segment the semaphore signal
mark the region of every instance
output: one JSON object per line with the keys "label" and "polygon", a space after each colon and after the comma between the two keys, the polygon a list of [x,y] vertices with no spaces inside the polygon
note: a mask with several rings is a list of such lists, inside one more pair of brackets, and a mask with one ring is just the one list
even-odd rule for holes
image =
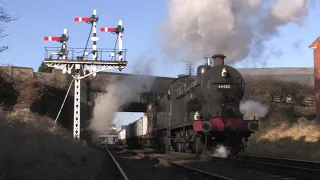
{"label": "semaphore signal", "polygon": [[97,60],[98,56],[97,51],[97,41],[100,39],[97,36],[97,23],[99,18],[98,18],[96,9],[94,9],[91,17],[78,17],[74,18],[74,21],[77,22],[85,22],[92,25],[91,30],[89,34],[90,37],[91,32],[92,30],[92,36],[91,40],[93,41],[92,52],[91,52],[93,55],[93,60]]}
{"label": "semaphore signal", "polygon": [[[124,28],[122,24],[122,20],[119,20],[118,25],[116,28],[104,27],[100,28],[100,31],[103,32],[109,32],[115,34],[117,34],[117,38],[116,43],[118,42],[118,51],[117,53],[119,57],[119,60],[122,61],[123,59],[123,36]],[[111,57],[114,58],[116,54],[115,55],[115,51],[112,55],[111,53]]]}
{"label": "semaphore signal", "polygon": [[68,34],[68,30],[66,29],[64,29],[63,34],[60,36],[46,36],[44,37],[44,41],[57,41],[63,44],[62,45],[62,46],[59,52],[52,52],[52,54],[58,55],[58,58],[62,57],[62,59],[66,60],[67,58],[67,44],[69,39]]}

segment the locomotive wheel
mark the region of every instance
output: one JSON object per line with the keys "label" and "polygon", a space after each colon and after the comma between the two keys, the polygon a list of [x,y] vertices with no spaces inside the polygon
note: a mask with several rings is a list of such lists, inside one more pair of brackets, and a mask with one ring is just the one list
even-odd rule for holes
{"label": "locomotive wheel", "polygon": [[192,148],[190,148],[190,143],[185,143],[184,149],[186,153],[190,153],[188,154],[192,153]]}
{"label": "locomotive wheel", "polygon": [[166,153],[166,146],[164,144],[160,144],[159,147],[159,151],[162,153]]}
{"label": "locomotive wheel", "polygon": [[199,136],[195,138],[194,145],[194,150],[196,155],[200,155],[202,152],[203,148],[203,144],[202,140],[200,136]]}
{"label": "locomotive wheel", "polygon": [[178,147],[177,151],[180,152],[184,151],[183,150],[182,146],[183,144],[182,143],[178,143]]}
{"label": "locomotive wheel", "polygon": [[239,152],[241,152],[236,149],[231,149],[231,151],[229,155],[228,153],[228,158],[231,159],[239,159]]}
{"label": "locomotive wheel", "polygon": [[236,137],[234,142],[235,142],[234,146],[230,148],[232,149],[229,150],[231,150],[230,155],[229,153],[228,158],[233,159],[238,159],[239,157],[239,153],[244,151],[245,145],[246,147],[246,142],[245,138],[241,136],[238,136]]}

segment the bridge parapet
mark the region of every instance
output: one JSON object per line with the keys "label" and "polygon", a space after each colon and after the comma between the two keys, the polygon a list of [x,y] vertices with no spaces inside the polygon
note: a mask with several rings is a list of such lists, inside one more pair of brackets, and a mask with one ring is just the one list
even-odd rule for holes
{"label": "bridge parapet", "polygon": [[251,79],[266,79],[283,81],[292,82],[296,82],[302,84],[304,84],[310,86],[314,86],[314,69],[312,68],[240,68],[238,69],[248,83]]}
{"label": "bridge parapet", "polygon": [[61,70],[54,70],[50,73],[44,72],[34,72],[34,69],[29,67],[9,66],[0,66],[0,70],[5,73],[7,74],[7,76],[11,81],[16,82],[28,82],[35,81],[49,85],[53,85],[60,88],[64,88],[67,84],[67,76],[63,74]]}
{"label": "bridge parapet", "polygon": [[152,84],[150,90],[151,92],[155,92],[164,91],[166,90],[168,84],[172,82],[175,78],[164,77],[152,76],[141,75],[133,74],[120,73],[106,72],[100,72],[102,73],[98,73],[96,77],[88,77],[88,80],[90,84],[90,88],[96,91],[100,91],[103,92],[107,86],[108,84],[113,83],[116,81],[123,80],[129,78],[133,78],[131,79],[136,80],[140,78],[142,79],[141,82],[143,81],[147,81],[147,82]]}
{"label": "bridge parapet", "polygon": [[[149,102],[155,98],[155,96],[167,90],[167,86],[176,78],[166,77],[148,76],[129,74],[123,73],[103,72],[99,72],[96,77],[91,76],[83,81],[81,84],[81,88],[87,91],[83,91],[82,96],[87,98],[82,99],[83,102],[90,102],[94,100],[94,96],[89,94],[100,92],[106,92],[107,85],[111,83],[115,80],[121,80],[129,78],[132,78],[132,76],[137,76],[133,79],[140,77],[148,81],[153,83],[149,91],[144,93],[139,97],[137,97],[137,102],[144,103]],[[246,81],[250,81],[250,79],[273,79],[285,81],[293,81],[309,85],[314,87],[314,72],[313,68],[244,68],[239,70],[246,80]],[[63,74],[61,70],[53,70],[52,73],[44,73],[36,72],[31,68],[27,67],[9,66],[0,66],[1,70],[7,74],[7,77],[12,80],[18,80],[22,82],[25,81],[32,80],[40,82],[44,82],[61,88],[67,89],[72,79],[72,75]],[[72,89],[71,90],[70,95],[73,96]]]}

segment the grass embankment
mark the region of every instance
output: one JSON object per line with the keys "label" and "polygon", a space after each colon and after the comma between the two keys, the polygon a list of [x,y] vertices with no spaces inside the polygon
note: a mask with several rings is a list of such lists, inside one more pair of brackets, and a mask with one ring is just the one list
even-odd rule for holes
{"label": "grass embankment", "polygon": [[267,156],[271,156],[288,158],[309,160],[320,161],[320,145],[319,141],[320,135],[320,123],[313,120],[309,120],[302,118],[292,121],[285,119],[283,119],[286,113],[285,110],[280,108],[276,111],[272,113],[269,117],[260,120],[260,131],[254,134],[249,140],[248,147],[246,148],[246,152],[251,154]]}
{"label": "grass embankment", "polygon": [[48,118],[33,114],[27,109],[15,110],[6,114],[0,111],[0,179],[25,180],[29,179],[36,180],[52,180],[57,179],[62,180],[66,179],[67,180],[73,179],[82,180],[95,179],[99,176],[102,169],[102,162],[105,157],[105,153],[76,143],[73,143],[71,134],[59,126],[54,124],[53,120]]}
{"label": "grass embankment", "polygon": [[[248,146],[245,151],[250,154],[266,156],[271,156],[298,159],[320,161],[320,144],[319,140],[320,136],[320,122],[314,121],[315,111],[315,107],[302,107],[301,102],[305,96],[313,96],[313,88],[291,83],[281,83],[273,81],[263,81],[256,84],[249,84],[249,94],[247,94],[246,99],[253,99],[269,105],[270,109],[267,115],[263,118],[259,120],[260,124],[260,131],[254,134],[249,140]],[[270,92],[277,93],[288,93],[292,94],[295,100],[294,104],[289,104],[285,105],[271,102],[270,98],[266,98],[266,96],[270,96]]]}

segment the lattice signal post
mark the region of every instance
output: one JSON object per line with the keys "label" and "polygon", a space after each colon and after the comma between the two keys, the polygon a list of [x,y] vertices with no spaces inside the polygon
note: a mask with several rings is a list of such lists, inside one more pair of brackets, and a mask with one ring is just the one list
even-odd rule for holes
{"label": "lattice signal post", "polygon": [[194,75],[194,64],[190,63],[187,63],[186,66],[186,75]]}
{"label": "lattice signal post", "polygon": [[[81,79],[85,78],[91,75],[96,76],[97,73],[102,71],[114,69],[119,69],[120,71],[126,67],[127,63],[125,57],[126,49],[123,49],[122,44],[122,38],[124,29],[122,24],[122,20],[119,20],[119,25],[115,28],[101,28],[101,32],[109,32],[117,35],[117,39],[115,44],[118,44],[119,49],[97,49],[97,42],[99,39],[97,36],[97,26],[98,18],[96,9],[94,9],[91,17],[78,17],[74,18],[74,22],[85,22],[92,25],[89,36],[90,37],[92,32],[91,40],[93,41],[92,48],[91,52],[87,51],[90,48],[87,48],[88,42],[85,47],[82,52],[81,50],[82,56],[74,56],[78,53],[80,48],[67,48],[68,38],[68,32],[65,28],[63,35],[60,37],[56,37],[48,36],[43,39],[49,41],[57,41],[63,44],[59,52],[55,52],[55,50],[60,48],[50,48],[46,47],[46,53],[45,64],[49,67],[59,68],[62,69],[64,74],[66,73],[71,74],[73,69],[75,74],[71,76],[74,78],[75,83],[74,88],[74,116],[73,135],[74,139],[79,140],[80,138],[80,97],[81,91],[80,85]],[[102,60],[102,53],[106,53],[110,54],[106,57],[112,57],[107,60]],[[92,60],[89,60],[87,56],[92,52]],[[58,55],[54,59],[52,55]],[[100,52],[100,58],[97,56]],[[49,59],[47,56],[50,54]]]}

